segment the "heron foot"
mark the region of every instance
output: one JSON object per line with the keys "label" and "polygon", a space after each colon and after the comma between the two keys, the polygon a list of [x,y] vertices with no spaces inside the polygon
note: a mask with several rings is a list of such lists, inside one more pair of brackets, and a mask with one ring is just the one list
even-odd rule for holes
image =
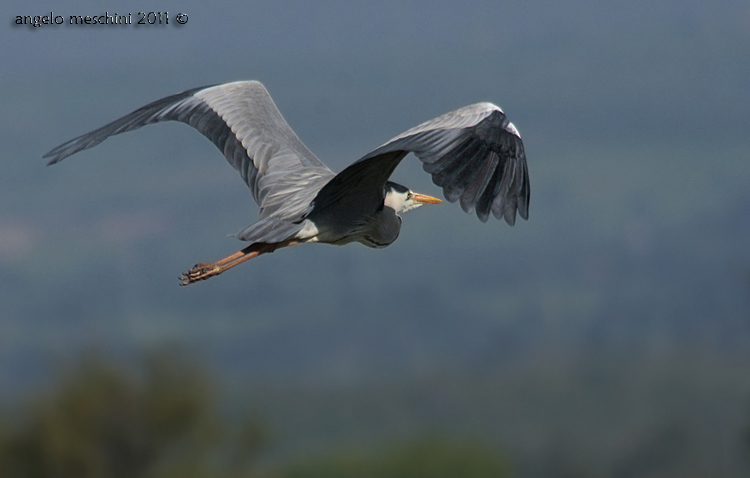
{"label": "heron foot", "polygon": [[179,285],[184,286],[203,280],[210,278],[219,274],[223,271],[222,267],[215,263],[201,263],[195,265],[192,269],[182,274],[179,279],[182,281]]}

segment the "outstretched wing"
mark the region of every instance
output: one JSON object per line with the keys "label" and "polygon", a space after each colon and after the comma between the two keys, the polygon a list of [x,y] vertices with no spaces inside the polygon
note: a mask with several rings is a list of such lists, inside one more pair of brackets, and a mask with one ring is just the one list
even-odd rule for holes
{"label": "outstretched wing", "polygon": [[54,164],[75,153],[96,146],[110,136],[137,129],[149,124],[165,121],[178,121],[191,125],[215,144],[248,185],[261,209],[261,217],[278,217],[284,219],[295,219],[305,212],[310,202],[321,187],[334,175],[300,140],[284,119],[263,85],[256,81],[241,81],[219,85],[192,89],[156,101],[96,130],[73,139],[53,149],[43,157],[50,158],[49,164]]}
{"label": "outstretched wing", "polygon": [[486,222],[491,211],[497,219],[503,219],[510,225],[515,224],[516,212],[527,220],[530,192],[527,164],[523,144],[518,132],[499,107],[489,103],[480,103],[464,107],[419,125],[397,136],[351,165],[334,178],[321,192],[315,202],[336,197],[337,190],[345,185],[358,184],[362,187],[364,177],[370,186],[383,185],[400,161],[411,151],[423,162],[423,169],[432,175],[433,182],[442,188],[446,199],[451,202],[458,201],[465,212],[474,210],[481,221]]}

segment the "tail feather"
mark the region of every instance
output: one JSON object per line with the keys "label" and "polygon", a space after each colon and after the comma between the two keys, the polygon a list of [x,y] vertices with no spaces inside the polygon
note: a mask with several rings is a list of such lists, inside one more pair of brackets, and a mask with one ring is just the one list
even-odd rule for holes
{"label": "tail feather", "polygon": [[248,242],[259,243],[278,243],[286,240],[295,239],[300,239],[299,234],[304,227],[305,221],[298,223],[294,223],[274,218],[264,218],[244,228],[234,235],[237,239]]}

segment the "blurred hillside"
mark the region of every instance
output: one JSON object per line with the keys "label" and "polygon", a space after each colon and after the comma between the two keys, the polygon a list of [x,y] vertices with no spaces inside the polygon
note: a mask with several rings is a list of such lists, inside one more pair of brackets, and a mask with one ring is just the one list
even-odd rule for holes
{"label": "blurred hillside", "polygon": [[[717,399],[729,404],[726,381],[682,373],[690,368],[669,365],[654,373],[623,366],[634,386],[624,387],[607,373],[615,369],[607,365],[569,367],[562,365],[543,371],[533,365],[500,371],[479,384],[475,377],[424,377],[412,383],[393,383],[375,388],[345,387],[314,393],[311,388],[240,395],[244,406],[230,406],[224,387],[209,378],[206,372],[182,354],[160,352],[134,358],[125,366],[94,353],[70,362],[57,380],[24,405],[0,404],[0,473],[9,477],[193,476],[262,477],[410,477],[439,478],[460,475],[469,478],[516,476],[666,476],[701,477],[719,472],[725,476],[741,476],[746,468],[736,458],[750,455],[750,423],[732,429],[739,443],[725,443],[701,408]],[[709,395],[686,399],[682,394],[692,391],[687,379],[710,383],[715,391]],[[540,426],[552,431],[540,444],[532,431]],[[303,450],[289,451],[289,444],[302,439],[312,440]],[[538,385],[530,387],[518,379],[528,373]],[[533,409],[547,411],[532,421],[526,413]],[[707,447],[706,436],[720,439]],[[615,441],[609,431],[614,428],[620,435]],[[580,427],[571,435],[570,426]],[[718,415],[732,415],[726,409]],[[479,408],[460,411],[466,406]],[[273,409],[285,416],[274,416]]]}

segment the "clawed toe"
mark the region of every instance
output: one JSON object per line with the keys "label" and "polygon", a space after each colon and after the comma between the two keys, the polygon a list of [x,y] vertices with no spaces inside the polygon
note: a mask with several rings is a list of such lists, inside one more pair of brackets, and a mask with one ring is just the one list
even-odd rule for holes
{"label": "clawed toe", "polygon": [[202,264],[197,264],[190,270],[182,274],[179,278],[182,281],[180,285],[185,286],[201,280],[205,280],[213,276],[218,275],[221,271],[221,267],[214,263],[200,263]]}

